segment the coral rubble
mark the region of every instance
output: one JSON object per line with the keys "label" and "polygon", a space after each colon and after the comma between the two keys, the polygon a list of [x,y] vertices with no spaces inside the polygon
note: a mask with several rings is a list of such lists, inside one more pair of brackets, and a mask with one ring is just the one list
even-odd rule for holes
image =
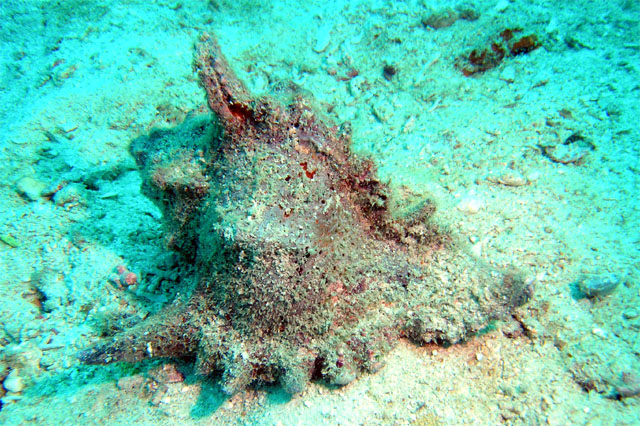
{"label": "coral rubble", "polygon": [[516,38],[515,34],[523,32],[521,28],[517,28],[511,29],[507,28],[500,32],[497,40],[491,40],[487,49],[476,48],[456,59],[456,65],[463,73],[467,77],[477,73],[481,73],[494,68],[500,64],[505,58],[514,57],[528,53],[538,48],[540,44],[536,35],[532,34]]}
{"label": "coral rubble", "polygon": [[347,384],[362,371],[375,371],[382,366],[384,355],[401,336],[418,342],[455,343],[485,327],[491,319],[504,316],[527,300],[531,290],[516,275],[500,273],[478,263],[430,221],[434,208],[429,202],[399,209],[388,186],[378,180],[374,164],[351,153],[347,127],[328,127],[303,98],[293,95],[288,105],[266,98],[254,99],[231,70],[212,37],[204,35],[198,47],[195,64],[215,117],[201,115],[187,120],[180,131],[154,132],[131,145],[145,179],[145,191],[163,208],[168,245],[196,266],[197,284],[186,301],[177,301],[150,319],[79,355],[84,362],[97,364],[157,357],[195,357],[197,370],[204,375],[221,370],[224,390],[231,394],[255,382],[280,382],[288,392],[300,392],[311,379],[321,379],[333,384]]}

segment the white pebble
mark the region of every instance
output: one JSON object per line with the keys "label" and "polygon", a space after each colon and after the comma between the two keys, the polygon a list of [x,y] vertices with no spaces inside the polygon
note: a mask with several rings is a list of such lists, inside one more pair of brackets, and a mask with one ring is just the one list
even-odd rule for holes
{"label": "white pebble", "polygon": [[252,83],[253,81],[253,87],[255,91],[259,93],[263,93],[265,92],[268,85],[268,80],[265,75],[261,72],[258,72],[254,77]]}
{"label": "white pebble", "polygon": [[541,177],[541,173],[538,171],[533,171],[527,176],[527,180],[532,182],[537,180]]}
{"label": "white pebble", "polygon": [[549,35],[554,35],[558,32],[559,28],[559,25],[558,20],[555,16],[551,18],[544,31]]}
{"label": "white pebble", "polygon": [[517,187],[522,186],[527,184],[527,180],[518,172],[514,171],[509,171],[500,176],[497,183],[507,186]]}
{"label": "white pebble", "polygon": [[12,370],[9,374],[5,379],[3,383],[4,388],[9,392],[15,393],[19,393],[23,390],[25,386],[23,381],[19,374],[19,372],[16,368],[16,370]]}
{"label": "white pebble", "polygon": [[366,79],[362,76],[353,77],[349,83],[349,91],[352,96],[357,97],[361,95],[366,92],[367,88],[367,83]]}
{"label": "white pebble", "polygon": [[502,71],[499,76],[500,79],[504,81],[509,83],[513,83],[515,80],[516,76],[516,72],[514,67],[512,66],[506,66]]}
{"label": "white pebble", "polygon": [[471,248],[471,251],[474,256],[478,258],[480,258],[482,255],[482,242],[478,242],[474,244],[473,244]]}
{"label": "white pebble", "polygon": [[60,124],[59,123],[59,128],[66,133],[69,133],[77,129],[78,127],[78,125],[73,122],[65,122]]}
{"label": "white pebble", "polygon": [[33,178],[29,177],[24,177],[17,182],[17,189],[19,193],[24,195],[27,198],[32,201],[36,201],[40,198],[42,193],[45,188],[45,184]]}
{"label": "white pebble", "polygon": [[383,123],[388,121],[393,115],[394,111],[394,107],[390,103],[383,99],[373,104],[372,111],[374,115],[379,121]]}
{"label": "white pebble", "polygon": [[313,49],[316,53],[320,53],[326,50],[329,45],[330,41],[330,37],[331,27],[327,25],[320,28],[317,33],[316,39],[316,43]]}
{"label": "white pebble", "polygon": [[464,213],[469,214],[475,214],[479,212],[484,206],[482,201],[476,198],[470,197],[462,200],[457,204],[457,209]]}
{"label": "white pebble", "polygon": [[510,5],[509,1],[507,0],[500,0],[493,9],[497,12],[504,12]]}

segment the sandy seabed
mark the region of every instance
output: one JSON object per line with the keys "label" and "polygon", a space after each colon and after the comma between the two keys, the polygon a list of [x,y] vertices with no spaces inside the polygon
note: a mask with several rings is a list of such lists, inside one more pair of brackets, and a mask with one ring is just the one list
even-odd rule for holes
{"label": "sandy seabed", "polygon": [[[615,398],[622,391],[640,387],[640,131],[640,3],[634,0],[553,2],[544,0],[434,1],[255,2],[245,1],[26,1],[8,0],[0,5],[0,158],[0,322],[0,378],[3,384],[0,423],[11,424],[422,425],[627,425],[640,424],[639,397]],[[500,325],[460,345],[419,347],[403,340],[387,357],[385,368],[339,389],[316,383],[292,398],[277,387],[260,387],[229,397],[222,393],[215,377],[203,381],[187,362],[157,361],[136,365],[86,366],[78,363],[75,354],[127,322],[148,316],[174,297],[188,272],[176,266],[176,257],[163,248],[159,209],[139,191],[141,180],[127,148],[132,140],[157,128],[172,128],[206,101],[192,68],[193,44],[204,30],[215,34],[234,69],[254,93],[268,94],[295,83],[334,123],[351,122],[355,152],[372,157],[398,196],[430,198],[438,205],[437,221],[467,243],[469,252],[500,268],[517,267],[536,285],[535,297],[515,314],[525,333],[516,333]],[[535,34],[540,47],[500,61],[495,67],[466,77],[463,73],[472,50],[489,48],[506,28],[521,36]],[[575,284],[586,276],[607,277],[613,274],[620,284],[609,294],[587,299]],[[116,285],[117,265],[123,265],[140,278],[135,289]]]}

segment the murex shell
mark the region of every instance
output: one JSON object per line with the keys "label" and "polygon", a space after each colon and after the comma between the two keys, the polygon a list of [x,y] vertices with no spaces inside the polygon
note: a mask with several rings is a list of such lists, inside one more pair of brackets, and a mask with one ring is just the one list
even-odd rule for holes
{"label": "murex shell", "polygon": [[452,238],[432,224],[433,205],[427,201],[404,203],[393,199],[390,188],[378,180],[375,165],[369,160],[357,158],[351,151],[347,126],[329,127],[300,96],[289,95],[289,102],[253,98],[232,72],[213,37],[204,34],[198,46],[195,64],[214,114],[195,114],[174,130],[154,132],[133,142],[132,149],[145,181],[143,190],[163,208],[167,244],[195,266],[197,284],[186,300],[178,300],[144,322],[80,354],[82,361],[95,364],[159,357],[195,358],[198,373],[222,372],[223,390],[232,394],[253,383],[280,382],[289,393],[300,392],[312,378],[340,385],[350,382],[362,371],[375,371],[383,365],[384,356],[401,336],[419,343],[453,344],[485,327],[491,319],[503,317],[527,300],[532,291],[517,275],[498,273],[465,253]]}

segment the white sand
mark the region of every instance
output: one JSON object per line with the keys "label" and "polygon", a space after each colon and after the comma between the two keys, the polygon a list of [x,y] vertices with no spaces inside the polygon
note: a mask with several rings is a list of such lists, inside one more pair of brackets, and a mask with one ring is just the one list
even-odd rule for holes
{"label": "white sand", "polygon": [[[0,376],[11,391],[3,396],[0,423],[11,424],[421,425],[564,424],[640,425],[640,401],[634,396],[620,401],[609,398],[622,383],[623,374],[640,375],[640,134],[640,4],[634,0],[552,2],[544,0],[476,1],[480,19],[435,30],[420,24],[428,14],[458,2],[385,1],[311,2],[187,1],[130,1],[118,6],[105,1],[10,1],[0,5],[0,62],[0,236],[14,238],[19,247],[0,242]],[[155,127],[172,127],[206,101],[191,67],[194,40],[205,30],[215,33],[231,64],[254,92],[268,94],[281,83],[295,82],[334,122],[351,121],[355,150],[376,160],[382,178],[391,182],[399,196],[432,198],[439,206],[438,219],[469,244],[469,250],[503,269],[513,265],[535,280],[536,296],[516,314],[528,333],[514,337],[503,326],[455,347],[420,347],[401,341],[381,371],[336,390],[317,383],[292,399],[274,386],[224,398],[214,379],[204,382],[193,375],[188,364],[176,364],[187,376],[184,382],[166,383],[158,373],[166,361],[130,366],[91,367],[78,364],[74,354],[98,340],[108,318],[143,317],[179,292],[179,283],[149,279],[135,292],[119,289],[111,280],[119,263],[142,276],[174,264],[163,249],[158,209],[140,192],[140,178],[126,148],[131,140]],[[453,62],[474,47],[484,48],[502,29],[518,27],[537,35],[543,46],[528,54],[509,59],[486,73],[465,77]],[[542,155],[539,145],[556,145],[577,132],[594,145],[581,164],[559,164]],[[611,295],[593,300],[577,297],[573,284],[584,274],[616,273],[623,282]],[[50,189],[66,184],[66,193],[33,201],[16,190],[25,176]],[[385,63],[398,68],[390,82],[382,76]],[[353,68],[359,76],[346,78]]]}

